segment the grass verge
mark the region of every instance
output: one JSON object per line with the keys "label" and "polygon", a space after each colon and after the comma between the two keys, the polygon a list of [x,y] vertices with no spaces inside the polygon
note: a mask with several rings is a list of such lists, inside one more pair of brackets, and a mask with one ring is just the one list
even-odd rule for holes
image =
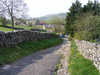
{"label": "grass verge", "polygon": [[[25,30],[36,29],[43,29],[43,26],[41,25],[35,25],[31,26],[27,25],[29,26],[25,25],[27,26],[19,25],[14,25],[14,27],[19,28],[24,28]],[[9,26],[11,27],[11,25],[6,25]]]}
{"label": "grass verge", "polygon": [[13,31],[13,29],[11,29],[3,27],[0,26],[0,31],[6,32],[11,31]]}
{"label": "grass verge", "polygon": [[77,47],[74,41],[71,41],[71,46],[70,55],[68,68],[69,72],[70,75],[100,75],[100,73],[99,72],[90,60],[86,59],[81,55],[80,54],[77,49]]}
{"label": "grass verge", "polygon": [[[42,25],[38,25],[28,26],[18,25],[14,25],[15,28],[22,28],[26,30],[35,29],[43,29],[43,26]],[[1,26],[0,27],[0,31],[7,32],[15,30],[13,29]],[[7,26],[12,27],[11,25],[7,25]]]}
{"label": "grass verge", "polygon": [[59,38],[53,38],[49,39],[37,41],[24,42],[20,44],[13,48],[0,48],[0,65],[2,65],[10,63],[16,61],[16,60],[28,55],[35,52],[45,49],[50,47],[55,46],[61,43],[63,41]]}

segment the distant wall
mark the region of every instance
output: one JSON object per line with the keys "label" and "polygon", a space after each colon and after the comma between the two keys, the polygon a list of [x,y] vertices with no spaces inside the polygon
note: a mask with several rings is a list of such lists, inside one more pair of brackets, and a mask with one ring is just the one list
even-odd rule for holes
{"label": "distant wall", "polygon": [[82,55],[86,58],[91,60],[92,62],[93,60],[93,63],[97,68],[100,72],[100,44],[92,43],[91,43],[87,41],[79,41],[77,40],[75,41],[78,47],[78,49]]}
{"label": "distant wall", "polygon": [[10,32],[4,33],[6,32],[0,32],[0,47],[12,47],[20,43],[28,41],[32,41],[36,40],[47,39],[54,37],[55,37],[55,35],[48,33],[44,33],[29,31],[18,31],[14,32]]}

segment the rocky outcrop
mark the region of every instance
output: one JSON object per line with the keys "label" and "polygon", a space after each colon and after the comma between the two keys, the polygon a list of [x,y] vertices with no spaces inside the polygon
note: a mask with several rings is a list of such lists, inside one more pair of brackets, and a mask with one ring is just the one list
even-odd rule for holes
{"label": "rocky outcrop", "polygon": [[20,31],[10,32],[6,32],[8,33],[2,32],[0,30],[0,47],[12,47],[20,43],[28,41],[31,41],[38,40],[51,38],[56,36],[53,34],[47,33],[43,33],[31,31]]}
{"label": "rocky outcrop", "polygon": [[83,41],[75,40],[76,43],[78,47],[78,49],[82,55],[86,58],[91,60],[91,62],[92,60],[95,66],[96,66],[99,71],[100,71],[100,44],[92,43],[91,43],[87,41]]}

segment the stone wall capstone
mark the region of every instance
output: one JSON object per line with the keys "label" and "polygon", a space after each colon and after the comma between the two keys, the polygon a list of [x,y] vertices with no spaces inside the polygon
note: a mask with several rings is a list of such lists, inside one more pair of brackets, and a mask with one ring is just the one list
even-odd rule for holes
{"label": "stone wall capstone", "polygon": [[47,39],[54,37],[55,37],[55,35],[50,33],[44,33],[40,32],[28,31],[22,30],[24,31],[20,31],[8,32],[7,33],[0,31],[0,47],[12,47],[20,43],[28,41],[32,41],[36,40]]}
{"label": "stone wall capstone", "polygon": [[99,71],[100,73],[100,44],[92,43],[87,41],[83,41],[75,40],[77,46],[80,53],[86,58],[92,61],[93,63]]}

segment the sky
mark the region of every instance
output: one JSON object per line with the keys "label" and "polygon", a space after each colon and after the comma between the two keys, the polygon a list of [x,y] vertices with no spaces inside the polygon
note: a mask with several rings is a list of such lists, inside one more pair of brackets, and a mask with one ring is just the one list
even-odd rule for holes
{"label": "sky", "polygon": [[[70,7],[72,3],[73,2],[76,0],[25,0],[26,4],[27,3],[29,10],[28,15],[33,18],[38,17],[39,17],[52,14],[64,13],[68,12],[68,10]],[[80,0],[83,5],[87,3],[89,1],[87,0]]]}

